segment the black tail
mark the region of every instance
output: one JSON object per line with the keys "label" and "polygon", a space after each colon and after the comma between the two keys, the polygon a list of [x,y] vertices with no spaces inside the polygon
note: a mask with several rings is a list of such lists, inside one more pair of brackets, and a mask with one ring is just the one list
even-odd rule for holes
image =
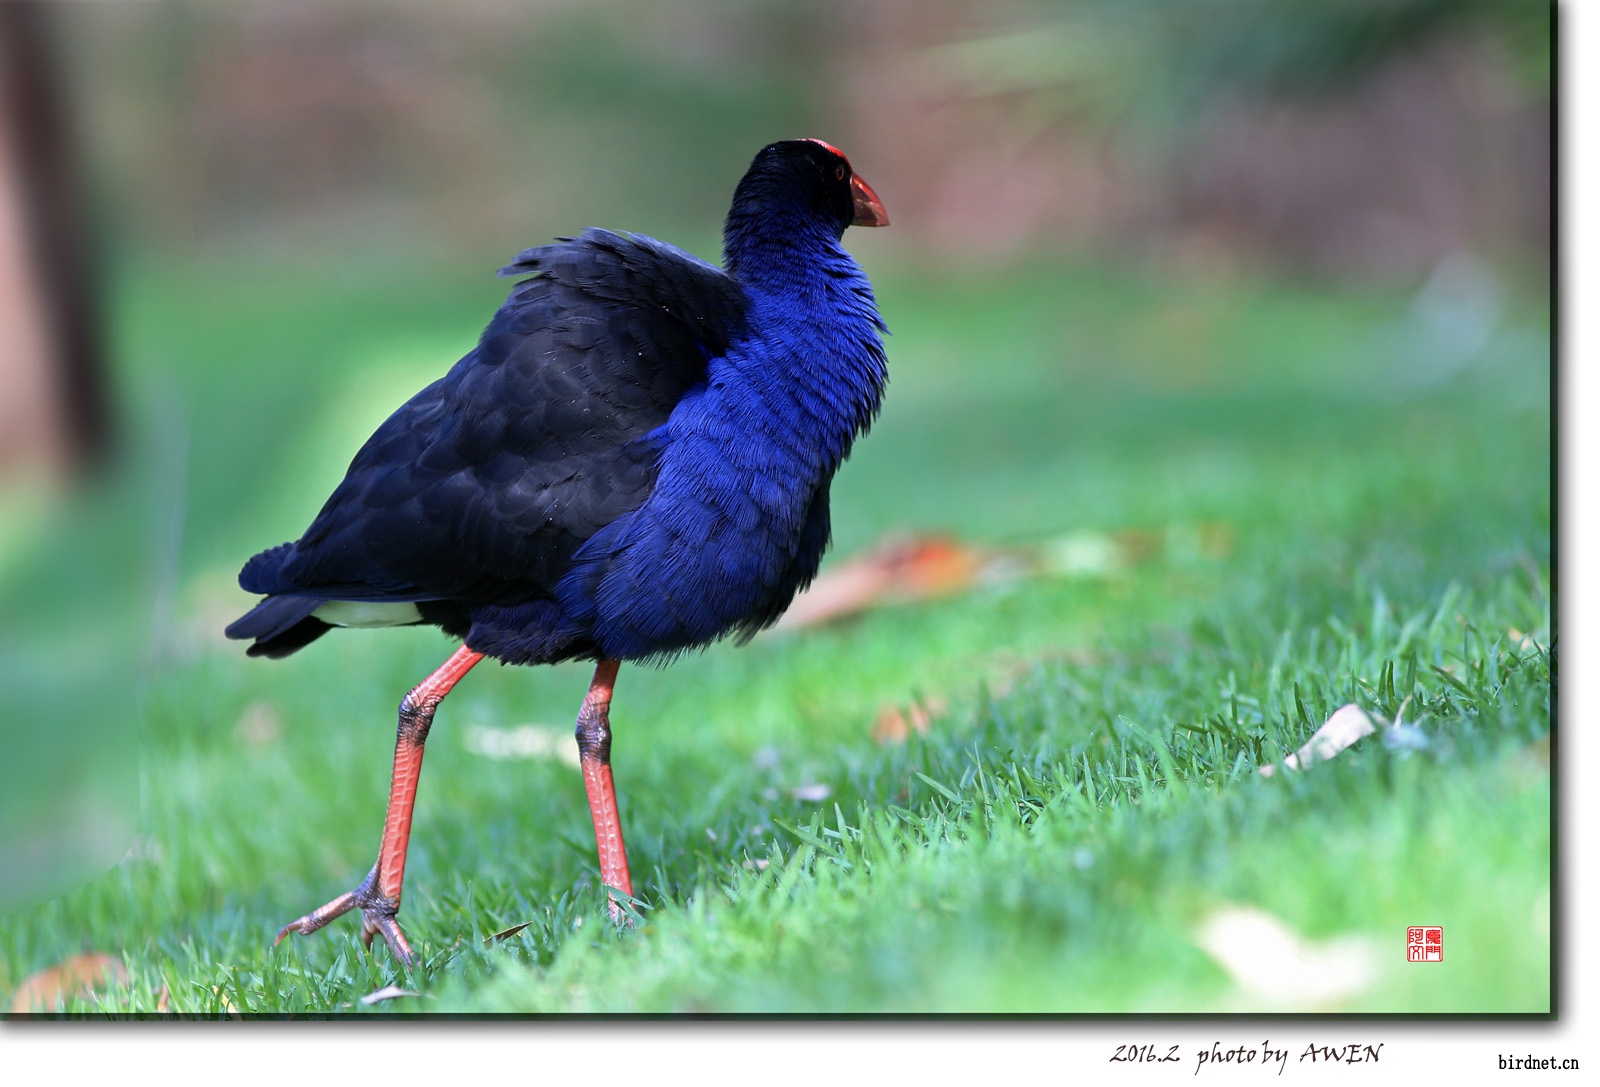
{"label": "black tail", "polygon": [[315,640],[332,627],[311,614],[326,601],[315,597],[293,596],[268,596],[249,612],[227,627],[224,634],[232,640],[255,639],[246,653],[252,657],[280,658],[289,655]]}
{"label": "black tail", "polygon": [[279,575],[281,568],[294,554],[295,542],[289,542],[269,549],[257,554],[247,561],[239,576],[240,587],[249,592],[267,594],[293,591],[294,587]]}

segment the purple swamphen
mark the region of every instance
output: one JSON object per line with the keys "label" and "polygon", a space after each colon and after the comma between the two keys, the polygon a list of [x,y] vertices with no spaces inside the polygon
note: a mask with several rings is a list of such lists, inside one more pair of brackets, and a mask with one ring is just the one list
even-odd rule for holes
{"label": "purple swamphen", "polygon": [[723,270],[656,240],[595,229],[520,253],[501,275],[523,276],[466,357],[391,415],[357,453],[344,478],[301,538],[255,555],[241,570],[240,586],[266,597],[226,630],[230,638],[253,639],[250,656],[285,657],[337,626],[435,625],[464,644],[401,702],[388,809],[377,863],[356,888],[282,928],[307,935],[359,907],[364,941],[379,933],[408,966],[415,957],[397,921],[412,811],[427,733],[439,701],[485,655],[515,665],[586,659],[598,662],[575,726],[604,885],[632,896],[610,767],[609,702],[621,660],[663,660],[734,632],[746,638],[775,621],[815,574],[830,537],[829,488],[832,475],[876,415],[888,372],[871,283],[840,243],[848,225],[887,226],[883,205],[838,150],[820,140],[794,140],[761,149],[737,187],[725,224]]}

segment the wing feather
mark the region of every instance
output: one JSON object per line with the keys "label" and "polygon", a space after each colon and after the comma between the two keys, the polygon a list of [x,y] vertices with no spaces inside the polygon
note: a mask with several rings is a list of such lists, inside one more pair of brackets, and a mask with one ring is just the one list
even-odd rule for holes
{"label": "wing feather", "polygon": [[721,270],[653,239],[591,229],[578,238],[523,251],[501,274],[531,276],[515,286],[471,353],[391,415],[356,454],[344,478],[300,540],[262,554],[247,564],[240,583],[248,590],[346,600],[510,603],[548,597],[584,541],[647,498],[655,482],[660,439],[655,434],[687,391],[704,381],[708,363],[742,330],[746,304],[742,288]]}

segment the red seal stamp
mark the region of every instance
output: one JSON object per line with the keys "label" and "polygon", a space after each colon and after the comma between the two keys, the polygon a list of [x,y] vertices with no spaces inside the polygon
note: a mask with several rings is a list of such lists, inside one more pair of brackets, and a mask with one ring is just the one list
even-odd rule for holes
{"label": "red seal stamp", "polygon": [[1406,949],[1408,962],[1441,962],[1443,957],[1442,934],[1442,926],[1412,926],[1407,929]]}

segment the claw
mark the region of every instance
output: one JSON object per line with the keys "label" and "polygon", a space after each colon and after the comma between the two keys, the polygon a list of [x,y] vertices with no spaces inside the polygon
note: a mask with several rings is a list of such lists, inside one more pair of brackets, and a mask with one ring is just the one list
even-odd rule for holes
{"label": "claw", "polygon": [[415,965],[415,955],[396,919],[391,916],[381,916],[371,930],[366,927],[369,922],[364,919],[364,934],[367,946],[370,947],[372,935],[381,934],[394,955],[408,970]]}
{"label": "claw", "polygon": [[292,932],[309,936],[352,909],[360,908],[362,915],[361,935],[364,946],[370,949],[374,935],[381,934],[389,948],[406,968],[414,967],[415,954],[397,921],[398,901],[387,897],[377,890],[377,867],[373,868],[359,886],[317,909],[291,922],[280,930],[274,942],[274,947]]}
{"label": "claw", "polygon": [[310,935],[353,908],[358,904],[357,899],[362,887],[342,895],[321,907],[291,922],[280,930],[274,942],[274,946],[281,942],[291,931],[306,935]]}

